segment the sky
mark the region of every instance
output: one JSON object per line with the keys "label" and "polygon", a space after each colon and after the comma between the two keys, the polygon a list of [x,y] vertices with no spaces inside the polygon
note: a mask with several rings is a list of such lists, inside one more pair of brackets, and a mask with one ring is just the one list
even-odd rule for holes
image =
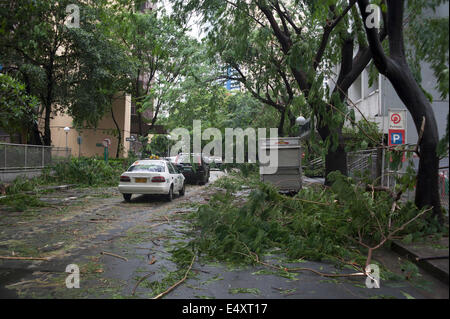
{"label": "sky", "polygon": [[[206,36],[206,34],[205,33],[201,31],[201,26],[200,21],[201,17],[197,15],[194,15],[189,22],[189,26],[192,30],[187,34],[195,38],[200,41],[200,40]],[[168,0],[162,0],[159,4],[160,6],[164,6],[165,9],[168,15],[170,15],[173,13],[173,9],[170,1]]]}

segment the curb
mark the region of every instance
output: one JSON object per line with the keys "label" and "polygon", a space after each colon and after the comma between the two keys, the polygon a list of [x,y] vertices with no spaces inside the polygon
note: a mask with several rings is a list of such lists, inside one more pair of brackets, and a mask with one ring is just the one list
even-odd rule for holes
{"label": "curb", "polygon": [[437,279],[448,285],[449,285],[449,273],[443,269],[439,267],[429,260],[420,260],[424,256],[420,256],[414,252],[410,250],[397,241],[393,241],[391,245],[391,249],[395,252],[402,256],[406,258],[417,265],[424,270],[428,272]]}

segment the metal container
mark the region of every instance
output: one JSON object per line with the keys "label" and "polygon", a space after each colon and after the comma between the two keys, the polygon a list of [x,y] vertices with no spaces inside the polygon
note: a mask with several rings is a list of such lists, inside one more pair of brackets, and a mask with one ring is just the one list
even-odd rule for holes
{"label": "metal container", "polygon": [[283,138],[260,139],[259,144],[259,152],[267,152],[269,156],[271,152],[278,152],[278,166],[273,166],[269,163],[265,164],[260,164],[260,181],[271,183],[281,191],[279,192],[298,192],[302,187],[301,153],[300,138],[294,137],[289,137]]}

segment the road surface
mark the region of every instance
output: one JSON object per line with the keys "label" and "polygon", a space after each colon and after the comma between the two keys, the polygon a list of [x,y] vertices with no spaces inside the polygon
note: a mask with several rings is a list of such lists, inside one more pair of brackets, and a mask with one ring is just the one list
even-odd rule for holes
{"label": "road surface", "polygon": [[[116,188],[72,189],[40,195],[41,199],[52,206],[22,212],[0,211],[0,256],[23,256],[45,258],[49,260],[0,260],[0,298],[151,298],[170,287],[170,277],[176,270],[181,271],[171,259],[171,250],[198,235],[189,216],[201,204],[207,203],[211,195],[219,191],[210,183],[224,174],[215,170],[211,175],[211,182],[205,186],[188,185],[185,197],[177,197],[170,203],[159,197],[134,196],[131,203],[125,203]],[[179,286],[163,297],[169,299],[229,299],[252,298],[259,299],[344,298],[448,298],[448,286],[442,286],[425,275],[426,283],[421,287],[407,282],[393,283],[383,283],[381,289],[367,289],[363,278],[351,279],[333,279],[321,277],[311,272],[291,274],[276,272],[262,266],[238,268],[222,263],[197,261],[192,266],[191,276]],[[66,272],[67,265],[76,265],[80,271],[80,288],[67,288],[66,280],[70,274]],[[303,261],[289,266],[310,268],[328,273],[337,271],[333,266],[325,263]],[[388,263],[396,264],[398,256],[386,251],[381,257]],[[274,255],[264,257],[267,262],[274,263],[279,262],[280,256]],[[338,272],[352,272],[349,268]]]}

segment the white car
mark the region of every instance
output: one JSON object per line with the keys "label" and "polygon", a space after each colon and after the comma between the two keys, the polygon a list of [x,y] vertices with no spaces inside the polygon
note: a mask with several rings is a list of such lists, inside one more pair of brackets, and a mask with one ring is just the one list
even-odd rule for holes
{"label": "white car", "polygon": [[130,202],[132,194],[159,194],[166,195],[168,200],[172,201],[174,192],[178,192],[182,197],[185,192],[185,178],[172,163],[166,160],[138,160],[131,165],[129,169],[120,176],[119,190],[123,195],[125,201]]}

